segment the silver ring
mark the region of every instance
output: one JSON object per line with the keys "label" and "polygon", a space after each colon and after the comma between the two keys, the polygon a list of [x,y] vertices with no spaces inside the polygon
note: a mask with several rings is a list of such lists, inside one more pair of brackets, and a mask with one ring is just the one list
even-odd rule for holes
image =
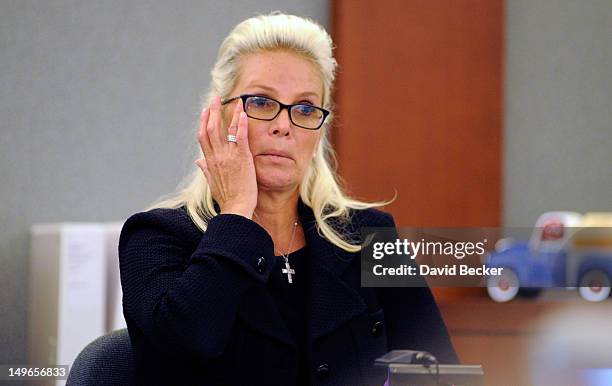
{"label": "silver ring", "polygon": [[235,135],[229,134],[227,136],[227,141],[230,142],[237,143],[237,137]]}

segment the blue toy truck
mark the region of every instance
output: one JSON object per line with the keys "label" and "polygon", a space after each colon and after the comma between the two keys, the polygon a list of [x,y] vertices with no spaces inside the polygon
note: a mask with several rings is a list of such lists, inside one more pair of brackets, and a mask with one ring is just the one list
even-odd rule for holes
{"label": "blue toy truck", "polygon": [[492,268],[504,268],[501,275],[487,278],[487,292],[494,301],[505,302],[512,300],[522,292],[533,295],[538,293],[541,289],[550,287],[570,289],[578,289],[580,296],[588,301],[601,301],[609,298],[612,273],[612,213],[590,213],[583,215],[573,212],[546,212],[538,218],[530,239],[526,242],[520,242],[509,239],[502,239],[497,242],[495,250],[486,257],[485,265]]}

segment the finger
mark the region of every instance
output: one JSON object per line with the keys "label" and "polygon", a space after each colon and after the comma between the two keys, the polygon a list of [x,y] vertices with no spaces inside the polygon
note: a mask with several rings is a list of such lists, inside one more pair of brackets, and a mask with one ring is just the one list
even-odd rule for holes
{"label": "finger", "polygon": [[231,122],[228,128],[228,134],[232,134],[235,135],[237,131],[240,114],[242,110],[242,106],[239,100],[237,104],[235,105],[233,113]]}
{"label": "finger", "polygon": [[220,126],[220,112],[221,108],[219,96],[214,96],[210,108],[210,114],[206,130],[210,142],[212,147],[212,151],[214,152],[218,149],[222,148],[223,144],[220,137],[222,135],[219,128]]}
{"label": "finger", "polygon": [[238,148],[242,150],[250,153],[250,148],[248,140],[248,118],[245,112],[243,110],[239,115],[239,119],[237,131],[236,135],[237,139]]}
{"label": "finger", "polygon": [[208,136],[206,132],[206,128],[208,123],[210,112],[209,106],[202,110],[200,118],[200,124],[198,129],[197,138],[198,141],[204,154],[211,154],[212,148]]}
{"label": "finger", "polygon": [[[231,122],[227,129],[228,136],[231,135],[236,135],[238,128],[239,116],[241,110],[240,105],[238,102],[234,108],[234,109]],[[235,147],[236,142],[230,141],[226,136],[226,140],[230,147]]]}

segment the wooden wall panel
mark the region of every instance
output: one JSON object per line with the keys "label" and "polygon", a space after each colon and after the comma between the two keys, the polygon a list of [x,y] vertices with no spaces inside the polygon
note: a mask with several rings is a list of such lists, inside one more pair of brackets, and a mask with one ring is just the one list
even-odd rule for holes
{"label": "wooden wall panel", "polygon": [[[332,0],[332,34],[337,47],[335,53],[340,65],[336,95],[336,124],[332,133],[342,176],[350,193],[360,198],[370,200],[390,199],[396,190],[399,198],[385,209],[393,212],[397,226],[497,226],[501,225],[502,185],[502,109],[504,0],[383,0],[374,2],[362,0]],[[459,355],[466,361],[483,364],[488,384],[522,384],[522,375],[517,363],[507,363],[507,352],[494,348],[513,342],[511,354],[519,353],[524,336],[496,330],[496,318],[484,328],[474,328],[467,335],[460,321],[470,315],[479,304],[489,304],[481,288],[467,289],[433,289]]]}
{"label": "wooden wall panel", "polygon": [[336,98],[337,105],[336,126],[332,134],[342,175],[350,192],[359,198],[371,200],[390,199],[397,189],[398,199],[387,208],[394,214],[398,226],[498,226],[501,220],[502,55],[503,2],[498,0],[430,0],[388,1],[345,0],[332,2],[332,32],[336,46],[336,55],[340,65]]}

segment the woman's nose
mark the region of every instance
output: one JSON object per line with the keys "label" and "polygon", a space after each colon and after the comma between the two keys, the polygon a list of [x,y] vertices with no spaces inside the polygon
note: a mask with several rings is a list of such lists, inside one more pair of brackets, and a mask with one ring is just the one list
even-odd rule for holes
{"label": "woman's nose", "polygon": [[288,135],[291,129],[291,123],[288,110],[287,109],[283,109],[272,122],[270,127],[271,133],[275,135],[286,136]]}

